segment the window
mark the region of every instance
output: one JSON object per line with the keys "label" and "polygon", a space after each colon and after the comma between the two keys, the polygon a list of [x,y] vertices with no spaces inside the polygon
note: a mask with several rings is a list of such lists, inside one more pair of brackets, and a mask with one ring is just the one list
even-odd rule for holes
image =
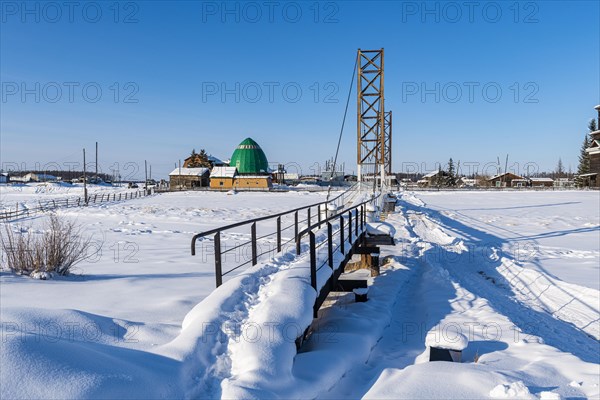
{"label": "window", "polygon": [[224,181],[220,181],[219,184],[221,186],[223,186],[224,183],[222,182]]}

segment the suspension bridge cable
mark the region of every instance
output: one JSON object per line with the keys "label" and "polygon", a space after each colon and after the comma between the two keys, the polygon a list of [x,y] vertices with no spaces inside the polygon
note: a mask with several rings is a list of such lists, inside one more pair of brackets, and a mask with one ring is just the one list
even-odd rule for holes
{"label": "suspension bridge cable", "polygon": [[[337,160],[341,143],[342,138],[350,100],[351,95],[354,81],[358,64],[358,58],[357,56],[353,70],[352,76],[349,89],[343,118],[339,135],[338,140],[336,151],[332,168],[332,172],[331,179],[334,179],[335,172]],[[326,200],[328,203],[330,195],[331,184],[328,189]]]}

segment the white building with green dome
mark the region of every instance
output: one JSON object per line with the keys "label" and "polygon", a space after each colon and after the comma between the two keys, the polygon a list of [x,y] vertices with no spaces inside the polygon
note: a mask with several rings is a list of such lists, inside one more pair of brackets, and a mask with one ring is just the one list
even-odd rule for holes
{"label": "white building with green dome", "polygon": [[241,190],[262,190],[272,188],[272,180],[268,165],[267,157],[261,147],[251,138],[245,138],[237,147],[233,153],[228,167],[214,167],[210,176],[210,187],[214,189],[228,190],[232,189]]}

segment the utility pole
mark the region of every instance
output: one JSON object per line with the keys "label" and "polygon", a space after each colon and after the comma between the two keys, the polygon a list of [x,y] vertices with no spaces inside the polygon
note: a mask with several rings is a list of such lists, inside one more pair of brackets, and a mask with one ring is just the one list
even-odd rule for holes
{"label": "utility pole", "polygon": [[145,182],[144,187],[146,191],[147,193],[148,191],[148,173],[147,162],[145,159]]}
{"label": "utility pole", "polygon": [[88,203],[87,187],[86,168],[86,155],[85,148],[83,148],[83,170],[84,176],[83,174],[84,188],[84,202],[86,206]]}

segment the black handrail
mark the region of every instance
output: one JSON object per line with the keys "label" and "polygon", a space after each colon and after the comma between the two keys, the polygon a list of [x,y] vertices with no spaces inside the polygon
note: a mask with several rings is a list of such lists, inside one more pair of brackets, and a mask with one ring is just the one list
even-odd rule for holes
{"label": "black handrail", "polygon": [[[347,222],[348,236],[347,238],[351,249],[347,249],[350,253],[356,244],[363,236],[366,228],[367,204],[377,199],[380,195],[374,196],[339,213],[331,216],[321,222],[327,224],[327,240],[318,245],[316,243],[316,239],[315,230],[321,229],[318,223],[308,227],[297,235],[297,244],[296,249],[298,256],[300,252],[302,236],[308,234],[309,238],[310,248],[309,258],[310,264],[310,281],[311,285],[317,292],[319,299],[321,296],[321,289],[318,285],[317,276],[317,272],[328,263],[333,272],[336,269],[333,260],[335,251],[339,250],[342,254],[347,256],[344,248],[344,244],[346,239],[344,233],[345,228],[344,219],[344,214],[348,213]],[[327,242],[327,258],[317,268],[317,248]],[[339,244],[334,250],[333,245],[333,238],[336,233],[339,233]],[[334,233],[332,223],[338,217],[340,220],[339,228]],[[318,301],[314,306],[316,311],[320,305]],[[354,214],[354,224],[352,224],[352,217]]]}
{"label": "black handrail", "polygon": [[[289,229],[294,228],[293,237],[285,242],[285,245],[297,240],[299,229],[299,224],[306,222],[311,226],[312,220],[310,214],[311,208],[318,207],[317,224],[319,226],[324,223],[321,213],[321,206],[337,201],[352,190],[356,188],[356,184],[349,188],[334,198],[320,202],[273,214],[227,225],[200,233],[194,235],[191,242],[191,255],[196,256],[196,243],[199,238],[214,235],[213,241],[215,262],[216,286],[219,287],[222,283],[222,277],[245,265],[249,264],[256,265],[259,257],[271,252],[274,250],[264,251],[259,254],[257,248],[257,241],[276,234],[276,253],[281,253],[283,245],[281,235],[282,231]],[[251,225],[251,239],[221,252],[221,232],[231,229],[247,225]],[[223,273],[223,255],[228,252],[234,249],[249,245],[249,243],[252,247],[252,255],[251,260],[242,263]],[[277,219],[277,228],[275,232],[257,237],[256,232],[256,223],[260,221]],[[294,222],[282,228],[281,216],[294,215]],[[307,218],[300,220],[298,217],[298,213],[303,210],[307,210]]]}
{"label": "black handrail", "polygon": [[[219,287],[223,282],[224,276],[246,265],[256,265],[260,257],[272,252],[276,254],[282,252],[282,241],[281,234],[283,230],[294,228],[293,237],[285,242],[285,246],[295,240],[296,254],[300,255],[302,237],[308,233],[311,238],[311,254],[316,252],[316,248],[321,246],[324,242],[318,245],[314,244],[315,238],[314,229],[320,229],[323,225],[327,226],[329,241],[334,234],[339,234],[341,243],[334,249],[344,251],[344,215],[348,213],[347,236],[352,248],[359,236],[359,225],[361,233],[366,223],[366,205],[375,200],[380,196],[371,196],[365,200],[348,208],[341,207],[337,209],[330,215],[326,214],[324,219],[321,214],[321,206],[336,201],[348,192],[348,190],[330,200],[317,203],[270,215],[228,225],[200,233],[193,236],[191,246],[192,255],[196,255],[196,241],[200,238],[215,234],[213,239],[216,287]],[[238,227],[251,225],[251,239],[222,251],[221,242],[221,232]],[[252,252],[251,259],[241,263],[226,271],[223,271],[223,258],[224,254],[247,245],[251,245]],[[270,220],[277,218],[277,228],[275,232],[257,237],[256,230],[256,223],[261,221]],[[257,240],[276,235],[277,248],[259,253],[257,249]],[[282,229],[281,216],[294,214],[294,223],[289,225]],[[315,223],[310,217],[310,209],[316,206],[318,207],[318,215]],[[340,226],[334,233],[330,222],[338,218],[340,219]],[[307,210],[307,218],[299,222],[298,213],[302,210]],[[308,226],[299,231],[299,223],[308,221]],[[328,252],[333,254],[332,244],[328,244]],[[354,216],[355,223],[351,224]],[[332,264],[332,254],[330,258]]]}
{"label": "black handrail", "polygon": [[371,202],[378,197],[372,197],[360,203],[342,211],[338,213],[332,215],[323,220],[317,222],[312,225],[307,227],[298,234],[301,236],[305,235],[307,232],[316,228],[320,228],[321,225],[326,223],[333,219],[337,218],[345,213],[355,211],[354,214],[358,214],[357,208]]}
{"label": "black handrail", "polygon": [[194,235],[191,242],[191,252],[192,256],[196,256],[196,242],[198,238],[206,236],[245,225],[283,216],[324,204],[330,203],[338,199],[343,196],[354,188],[354,184],[353,186],[334,198],[330,200],[316,203],[310,205],[304,206],[278,213],[256,218],[249,220],[239,222],[228,225],[203,232]]}

